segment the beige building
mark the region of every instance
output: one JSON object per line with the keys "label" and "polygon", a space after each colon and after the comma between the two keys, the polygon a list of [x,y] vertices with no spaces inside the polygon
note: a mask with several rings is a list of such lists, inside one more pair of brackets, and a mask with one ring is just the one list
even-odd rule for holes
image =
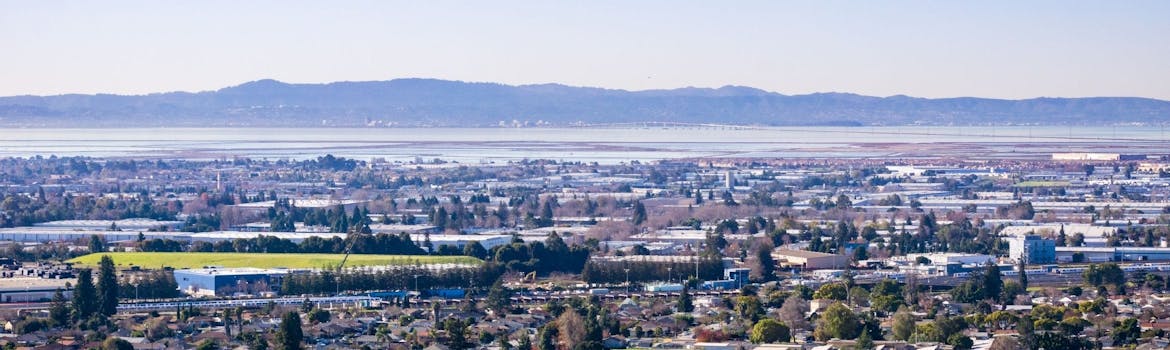
{"label": "beige building", "polygon": [[779,265],[794,267],[798,267],[811,270],[816,269],[837,269],[846,267],[850,261],[849,257],[842,255],[831,254],[801,250],[777,249],[772,252],[773,257]]}

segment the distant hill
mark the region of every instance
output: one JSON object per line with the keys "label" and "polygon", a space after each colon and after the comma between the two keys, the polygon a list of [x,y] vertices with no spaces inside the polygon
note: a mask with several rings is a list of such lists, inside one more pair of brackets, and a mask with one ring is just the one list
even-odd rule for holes
{"label": "distant hill", "polygon": [[541,121],[553,125],[621,123],[646,121],[759,125],[903,125],[1048,124],[1109,125],[1127,123],[1158,124],[1170,122],[1170,101],[1128,97],[1064,98],[1041,98],[1022,100],[971,98],[926,99],[903,96],[875,97],[843,93],[821,93],[805,95],[784,95],[748,87],[694,88],[630,91],[547,84],[514,86],[428,79],[399,79],[386,81],[289,84],[266,79],[213,91],[193,93],[177,92],[130,96],[108,94],[0,97],[0,126],[103,127],[147,126],[336,126],[382,125],[417,126],[494,126],[516,122],[534,125]]}

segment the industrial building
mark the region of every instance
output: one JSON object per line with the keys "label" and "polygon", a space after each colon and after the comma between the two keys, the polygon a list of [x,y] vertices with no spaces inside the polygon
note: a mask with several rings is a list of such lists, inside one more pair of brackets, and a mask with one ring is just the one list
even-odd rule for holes
{"label": "industrial building", "polygon": [[1114,161],[1137,160],[1143,160],[1148,159],[1148,156],[1144,154],[1129,154],[1107,153],[1052,153],[1052,160],[1075,161]]}
{"label": "industrial building", "polygon": [[284,276],[289,274],[291,270],[283,269],[267,269],[245,268],[224,269],[214,268],[205,268],[203,269],[191,269],[177,270],[173,272],[176,281],[181,292],[195,296],[229,296],[239,294],[260,295],[278,292]]}
{"label": "industrial building", "polygon": [[72,294],[72,289],[66,284],[72,280],[62,279],[47,279],[31,277],[18,277],[16,278],[7,278],[0,280],[0,302],[7,303],[38,302],[46,302],[50,301],[55,293],[60,290],[66,298],[70,298]]}
{"label": "industrial building", "polygon": [[411,234],[411,240],[417,245],[423,245],[428,238],[435,249],[441,246],[446,245],[454,246],[462,250],[469,242],[477,242],[485,248],[489,250],[496,246],[508,244],[512,241],[512,235],[439,235]]}
{"label": "industrial building", "polygon": [[1009,257],[1016,261],[1024,260],[1027,264],[1045,264],[1057,262],[1055,241],[1049,239],[1045,239],[1038,235],[1022,235],[1020,236],[1013,236],[1006,239],[1009,243]]}
{"label": "industrial building", "polygon": [[772,251],[772,256],[780,265],[794,267],[811,270],[820,269],[838,269],[843,268],[849,265],[850,259],[848,256],[800,250],[779,249]]}
{"label": "industrial building", "polygon": [[1170,248],[1158,247],[1055,247],[1056,262],[1074,262],[1074,255],[1079,254],[1083,262],[1131,261],[1166,261],[1170,260]]}

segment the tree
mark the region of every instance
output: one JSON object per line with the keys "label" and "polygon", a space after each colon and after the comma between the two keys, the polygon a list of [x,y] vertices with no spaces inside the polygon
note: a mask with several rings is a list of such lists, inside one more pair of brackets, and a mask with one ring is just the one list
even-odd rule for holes
{"label": "tree", "polygon": [[891,327],[891,332],[895,339],[904,341],[909,340],[915,330],[916,326],[914,316],[909,311],[904,308],[902,308],[895,313],[893,319],[893,324]]}
{"label": "tree", "polygon": [[[1035,335],[1035,344],[1031,349],[1043,348],[1048,349],[1075,350],[1088,350],[1097,348],[1092,341],[1072,335],[1068,335],[1052,332],[1047,332]],[[1025,346],[1024,349],[1030,349]]]}
{"label": "tree", "polygon": [[119,293],[116,272],[112,258],[107,255],[101,257],[99,268],[99,273],[97,286],[97,290],[99,298],[99,305],[98,310],[102,315],[109,316],[116,314],[117,310]]}
{"label": "tree", "polygon": [[752,296],[738,296],[735,300],[734,310],[741,319],[747,320],[754,322],[759,319],[760,316],[764,314],[764,311],[761,303],[758,297]]}
{"label": "tree", "polygon": [[982,287],[983,291],[983,298],[986,299],[999,300],[1002,290],[1003,285],[1002,276],[999,267],[995,264],[989,261],[986,265],[985,272],[983,278],[983,283]]}
{"label": "tree", "polygon": [[888,312],[896,311],[898,307],[904,304],[902,285],[891,279],[884,279],[873,286],[870,296],[870,304],[873,309]]}
{"label": "tree", "polygon": [[1001,336],[999,337],[995,337],[989,349],[990,350],[1029,350],[1031,349],[1026,349],[1021,345],[1019,341],[1012,337],[1006,336]]}
{"label": "tree", "polygon": [[952,346],[956,350],[967,350],[972,348],[973,344],[971,338],[959,332],[960,333],[952,333],[947,337],[946,342],[947,344]]}
{"label": "tree", "polygon": [[847,306],[840,302],[836,302],[829,306],[824,312],[818,323],[815,333],[818,340],[828,340],[833,338],[842,339],[855,339],[858,335],[860,331],[860,323],[858,318]]}
{"label": "tree", "polygon": [[198,343],[195,350],[219,350],[220,348],[219,344],[215,340],[211,339],[205,339]]}
{"label": "tree", "polygon": [[306,316],[310,322],[315,324],[328,322],[331,318],[332,314],[328,311],[317,308],[313,308]]}
{"label": "tree", "polygon": [[486,299],[485,300],[486,306],[495,313],[502,315],[508,310],[510,303],[509,297],[511,293],[503,284],[503,278],[498,278],[490,288]]}
{"label": "tree", "polygon": [[463,255],[477,258],[482,259],[486,259],[488,255],[488,251],[477,241],[473,241],[466,244],[464,248]]}
{"label": "tree", "polygon": [[677,308],[677,312],[693,312],[693,305],[692,296],[690,295],[689,284],[684,284],[683,289],[680,294],[678,299]]}
{"label": "tree", "polygon": [[605,347],[598,341],[593,340],[589,340],[575,345],[570,350],[605,350]]}
{"label": "tree", "polygon": [[50,310],[50,318],[56,327],[65,327],[70,324],[69,322],[70,314],[69,305],[61,289],[57,289],[52,298]]}
{"label": "tree", "polygon": [[451,317],[444,320],[443,325],[443,329],[447,332],[448,338],[446,345],[452,349],[464,349],[469,347],[473,344],[468,343],[467,337],[468,329],[470,325],[470,321]]}
{"label": "tree", "polygon": [[537,346],[537,350],[555,350],[557,349],[555,340],[557,335],[556,332],[556,328],[551,322],[542,327],[538,335],[539,339]]}
{"label": "tree", "polygon": [[865,246],[861,246],[854,249],[852,257],[855,262],[859,261],[868,260],[868,255],[867,250]]}
{"label": "tree", "polygon": [[1010,280],[1003,284],[1001,299],[1005,305],[1006,304],[1011,303],[1017,295],[1025,294],[1026,291],[1021,284],[1015,281]]}
{"label": "tree", "polygon": [[848,291],[846,287],[843,283],[837,283],[835,282],[822,285],[814,294],[814,298],[817,299],[845,300],[847,297]]}
{"label": "tree", "polygon": [[574,309],[570,308],[562,313],[555,321],[560,342],[567,347],[583,342],[586,338],[587,332],[585,321]]}
{"label": "tree", "polygon": [[90,252],[92,253],[107,252],[106,244],[100,235],[91,235],[88,245]]}
{"label": "tree", "polygon": [[1019,283],[1022,288],[1026,291],[1028,284],[1028,279],[1026,271],[1026,267],[1025,263],[1023,259],[1019,259],[1018,266]]}
{"label": "tree", "polygon": [[280,350],[297,350],[301,349],[301,343],[303,339],[303,331],[300,316],[297,311],[289,311],[283,316],[275,337],[276,348]]}
{"label": "tree", "polygon": [[530,336],[526,333],[522,333],[519,340],[516,350],[532,350],[532,344]]}
{"label": "tree", "polygon": [[1034,330],[1035,324],[1030,315],[1025,315],[1019,319],[1017,327],[1018,334],[1020,334],[1020,343],[1024,349],[1032,349],[1035,345],[1035,339]]}
{"label": "tree", "polygon": [[1084,279],[1089,285],[1097,287],[1110,284],[1117,286],[1123,285],[1125,281],[1124,273],[1116,263],[1092,264],[1083,272]]}
{"label": "tree", "polygon": [[647,216],[646,209],[642,202],[640,201],[635,203],[634,212],[632,217],[632,221],[634,225],[641,225],[646,220]]}
{"label": "tree", "polygon": [[872,338],[868,332],[863,331],[859,336],[856,341],[856,349],[863,350],[869,350],[874,348],[875,344]]}
{"label": "tree", "polygon": [[763,343],[774,343],[780,341],[786,341],[791,339],[790,329],[783,324],[773,319],[765,318],[756,323],[753,327],[749,338],[750,342],[758,344]]}
{"label": "tree", "polygon": [[1135,344],[1141,335],[1141,330],[1138,325],[1137,319],[1133,318],[1126,318],[1126,319],[1116,323],[1112,330],[1113,337],[1115,346],[1129,344]]}
{"label": "tree", "polygon": [[89,319],[97,310],[98,306],[98,297],[93,282],[91,269],[79,269],[77,272],[78,279],[73,294],[73,310],[75,320],[82,321]]}
{"label": "tree", "polygon": [[115,337],[110,337],[101,343],[101,350],[132,350],[134,349],[133,345],[129,342],[123,339]]}
{"label": "tree", "polygon": [[773,247],[770,242],[764,242],[756,245],[755,249],[752,264],[751,276],[754,280],[767,282],[775,279],[775,269],[776,263],[771,254]]}
{"label": "tree", "polygon": [[809,310],[809,306],[807,301],[798,295],[790,295],[784,302],[779,311],[778,317],[780,321],[794,330],[808,330],[809,324],[805,316]]}

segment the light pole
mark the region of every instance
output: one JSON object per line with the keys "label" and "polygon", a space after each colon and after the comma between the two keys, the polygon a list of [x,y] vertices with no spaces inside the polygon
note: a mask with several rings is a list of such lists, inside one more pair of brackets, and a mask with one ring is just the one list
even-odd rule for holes
{"label": "light pole", "polygon": [[695,261],[695,279],[698,280],[699,278],[699,270],[700,260],[698,256],[696,256]]}
{"label": "light pole", "polygon": [[666,282],[670,283],[672,280],[673,275],[672,274],[672,266],[671,266],[669,267],[668,268],[668,281]]}
{"label": "light pole", "polygon": [[629,268],[625,268],[624,270],[626,275],[626,283],[625,281],[626,287],[626,289],[627,295],[630,291],[629,273],[630,269]]}

